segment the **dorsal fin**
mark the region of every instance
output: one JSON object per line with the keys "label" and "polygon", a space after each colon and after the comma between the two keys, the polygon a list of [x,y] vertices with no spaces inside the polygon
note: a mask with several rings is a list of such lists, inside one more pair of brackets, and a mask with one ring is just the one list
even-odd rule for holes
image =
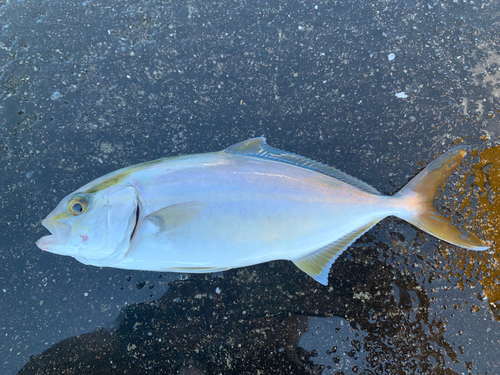
{"label": "dorsal fin", "polygon": [[274,148],[268,145],[264,137],[258,137],[238,143],[225,149],[224,152],[236,154],[242,154],[281,162],[305,168],[327,175],[356,187],[368,193],[373,194],[380,195],[381,193],[371,186],[358,179],[347,174],[335,168],[300,155]]}
{"label": "dorsal fin", "polygon": [[351,232],[332,243],[309,254],[301,258],[293,260],[294,264],[300,269],[325,286],[328,285],[328,277],[331,266],[342,252],[346,250],[351,244],[363,234],[375,225],[382,218],[377,218]]}

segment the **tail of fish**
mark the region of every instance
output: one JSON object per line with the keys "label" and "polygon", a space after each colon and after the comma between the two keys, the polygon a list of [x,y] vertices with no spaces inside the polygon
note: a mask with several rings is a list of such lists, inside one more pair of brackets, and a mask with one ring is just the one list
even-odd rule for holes
{"label": "tail of fish", "polygon": [[489,248],[485,243],[474,234],[461,231],[458,227],[452,224],[450,219],[445,217],[439,213],[433,205],[434,197],[438,190],[444,183],[466,154],[465,147],[457,147],[449,151],[430,163],[427,167],[400,190],[394,197],[400,198],[404,202],[407,209],[404,215],[398,215],[398,216],[424,231],[429,233],[438,238],[455,245],[472,250],[485,250]]}
{"label": "tail of fish", "polygon": [[[429,233],[438,238],[455,245],[472,250],[487,250],[489,246],[472,233],[463,232],[447,218],[438,212],[433,204],[435,195],[461,161],[466,154],[465,147],[457,147],[444,154],[432,162],[420,173],[392,197],[386,197],[392,206],[391,215],[396,215],[424,231]],[[370,221],[328,245],[302,257],[292,260],[296,266],[322,284],[328,286],[328,276],[330,268],[340,254],[358,238],[386,216],[375,217]],[[333,176],[339,176],[344,180],[359,188],[375,195],[379,193],[369,186],[336,171]]]}

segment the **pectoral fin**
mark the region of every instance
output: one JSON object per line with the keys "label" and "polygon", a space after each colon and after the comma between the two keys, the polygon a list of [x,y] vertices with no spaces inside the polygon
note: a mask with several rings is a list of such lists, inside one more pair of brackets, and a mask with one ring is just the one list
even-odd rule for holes
{"label": "pectoral fin", "polygon": [[340,254],[345,250],[357,239],[377,223],[382,218],[378,218],[353,231],[334,242],[308,255],[293,261],[296,266],[320,283],[324,285],[328,285],[328,276],[330,268]]}
{"label": "pectoral fin", "polygon": [[207,203],[195,201],[185,202],[169,206],[154,212],[147,216],[145,220],[150,222],[158,228],[158,231],[162,232],[169,231],[187,224],[196,218],[201,211],[205,208],[206,204]]}

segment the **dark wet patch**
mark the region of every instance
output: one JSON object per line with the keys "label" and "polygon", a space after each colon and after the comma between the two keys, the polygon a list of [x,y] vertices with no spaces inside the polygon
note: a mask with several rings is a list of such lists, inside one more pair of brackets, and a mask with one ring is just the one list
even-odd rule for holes
{"label": "dark wet patch", "polygon": [[[174,373],[190,367],[207,374],[274,373],[304,374],[321,373],[335,373],[339,370],[354,373],[363,369],[378,373],[422,373],[438,369],[445,369],[443,355],[457,359],[455,349],[442,336],[446,328],[441,321],[428,317],[429,300],[424,290],[417,284],[404,282],[391,267],[381,265],[376,252],[356,252],[356,261],[342,259],[331,270],[329,287],[324,287],[307,277],[288,262],[275,262],[271,268],[268,264],[225,272],[224,279],[201,275],[173,283],[162,299],[145,304],[137,304],[126,309],[119,318],[117,327],[107,332],[99,331],[63,341],[32,360],[19,374],[61,373],[70,369],[95,369],[90,372],[97,374],[108,365],[110,373]],[[399,299],[390,299],[396,277]],[[380,271],[376,273],[369,271],[375,266]]]}

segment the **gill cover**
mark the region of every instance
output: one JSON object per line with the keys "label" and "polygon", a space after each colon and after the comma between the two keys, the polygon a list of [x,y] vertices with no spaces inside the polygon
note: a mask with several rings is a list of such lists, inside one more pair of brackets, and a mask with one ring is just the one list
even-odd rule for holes
{"label": "gill cover", "polygon": [[[130,244],[130,239],[136,224],[138,212],[138,199],[136,189],[131,186],[117,186],[93,194],[93,198],[87,210],[75,217],[71,234],[72,240],[80,241],[77,252],[73,256],[81,263],[98,266],[108,266],[124,258]],[[72,208],[78,211],[79,206]]]}

